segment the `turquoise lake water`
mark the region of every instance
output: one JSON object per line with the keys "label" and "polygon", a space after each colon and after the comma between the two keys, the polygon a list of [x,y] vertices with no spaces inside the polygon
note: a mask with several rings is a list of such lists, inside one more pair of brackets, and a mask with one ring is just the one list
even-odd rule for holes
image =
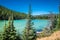
{"label": "turquoise lake water", "polygon": [[[39,31],[43,29],[48,26],[50,22],[48,21],[50,20],[41,20],[35,19],[37,20],[32,20],[32,21],[34,24],[32,27],[36,29],[36,31]],[[19,32],[23,32],[24,28],[26,27],[27,21],[26,19],[21,19],[23,20],[14,20],[14,26],[18,33]],[[4,25],[5,21],[4,23],[4,20],[0,20],[0,32],[3,31]],[[7,27],[8,25],[8,21],[6,21]]]}

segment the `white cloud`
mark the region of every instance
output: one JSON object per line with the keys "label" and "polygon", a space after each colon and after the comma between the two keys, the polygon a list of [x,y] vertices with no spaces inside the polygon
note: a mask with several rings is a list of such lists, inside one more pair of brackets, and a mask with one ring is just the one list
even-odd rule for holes
{"label": "white cloud", "polygon": [[49,12],[41,11],[36,11],[31,13],[33,14],[31,15],[38,15],[49,14]]}

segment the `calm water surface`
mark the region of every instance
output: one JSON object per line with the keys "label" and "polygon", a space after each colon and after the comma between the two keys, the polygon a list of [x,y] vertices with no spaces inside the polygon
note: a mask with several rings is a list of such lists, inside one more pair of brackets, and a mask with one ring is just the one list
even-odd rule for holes
{"label": "calm water surface", "polygon": [[[39,31],[43,29],[48,26],[50,22],[48,21],[50,20],[39,20],[35,19],[37,20],[32,20],[32,21],[34,24],[32,27],[36,29],[36,31]],[[21,20],[14,20],[14,26],[18,33],[19,30],[19,32],[23,32],[24,28],[26,27],[27,21],[28,20],[25,19]],[[0,20],[0,32],[4,30],[3,27],[4,29],[4,20]],[[8,27],[8,21],[6,19],[6,23]]]}

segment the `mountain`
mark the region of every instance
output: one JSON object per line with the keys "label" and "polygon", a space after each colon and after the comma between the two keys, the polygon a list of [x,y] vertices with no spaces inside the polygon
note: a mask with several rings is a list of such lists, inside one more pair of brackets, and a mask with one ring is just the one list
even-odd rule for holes
{"label": "mountain", "polygon": [[11,16],[13,12],[13,15],[14,19],[22,19],[26,18],[26,16],[27,14],[21,12],[17,12],[13,10],[7,8],[1,5],[0,6],[0,20],[5,20],[3,19],[8,20],[9,16]]}
{"label": "mountain", "polygon": [[[7,8],[1,5],[0,6],[0,20],[8,20],[9,16],[11,16],[13,12],[14,15],[13,16],[15,20],[18,19],[25,19],[27,16],[27,14],[25,13],[15,11]],[[32,19],[48,19],[48,16],[50,16],[50,14],[45,14],[43,15],[32,15]],[[54,13],[54,15],[55,15],[55,14]]]}

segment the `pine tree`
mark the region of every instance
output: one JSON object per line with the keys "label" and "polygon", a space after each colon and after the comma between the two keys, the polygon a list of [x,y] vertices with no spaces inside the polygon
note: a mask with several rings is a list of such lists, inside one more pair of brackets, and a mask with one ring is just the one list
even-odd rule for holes
{"label": "pine tree", "polygon": [[3,36],[2,40],[7,40],[5,39],[6,37],[6,20],[5,22],[3,34]]}
{"label": "pine tree", "polygon": [[50,20],[51,24],[50,28],[52,31],[55,27],[56,28],[57,21],[55,17],[57,16],[51,12],[50,13]]}
{"label": "pine tree", "polygon": [[60,4],[59,6],[59,13],[57,23],[56,29],[60,30]]}
{"label": "pine tree", "polygon": [[7,29],[4,31],[4,35],[3,40],[16,40],[16,32],[15,28],[13,24],[13,13],[11,18],[10,16],[9,18],[8,27],[4,29]]}
{"label": "pine tree", "polygon": [[27,26],[24,31],[24,36],[23,40],[35,40],[36,36],[36,31],[32,28],[32,24],[31,21],[32,23],[31,16],[31,5],[29,5],[29,12],[27,16]]}

